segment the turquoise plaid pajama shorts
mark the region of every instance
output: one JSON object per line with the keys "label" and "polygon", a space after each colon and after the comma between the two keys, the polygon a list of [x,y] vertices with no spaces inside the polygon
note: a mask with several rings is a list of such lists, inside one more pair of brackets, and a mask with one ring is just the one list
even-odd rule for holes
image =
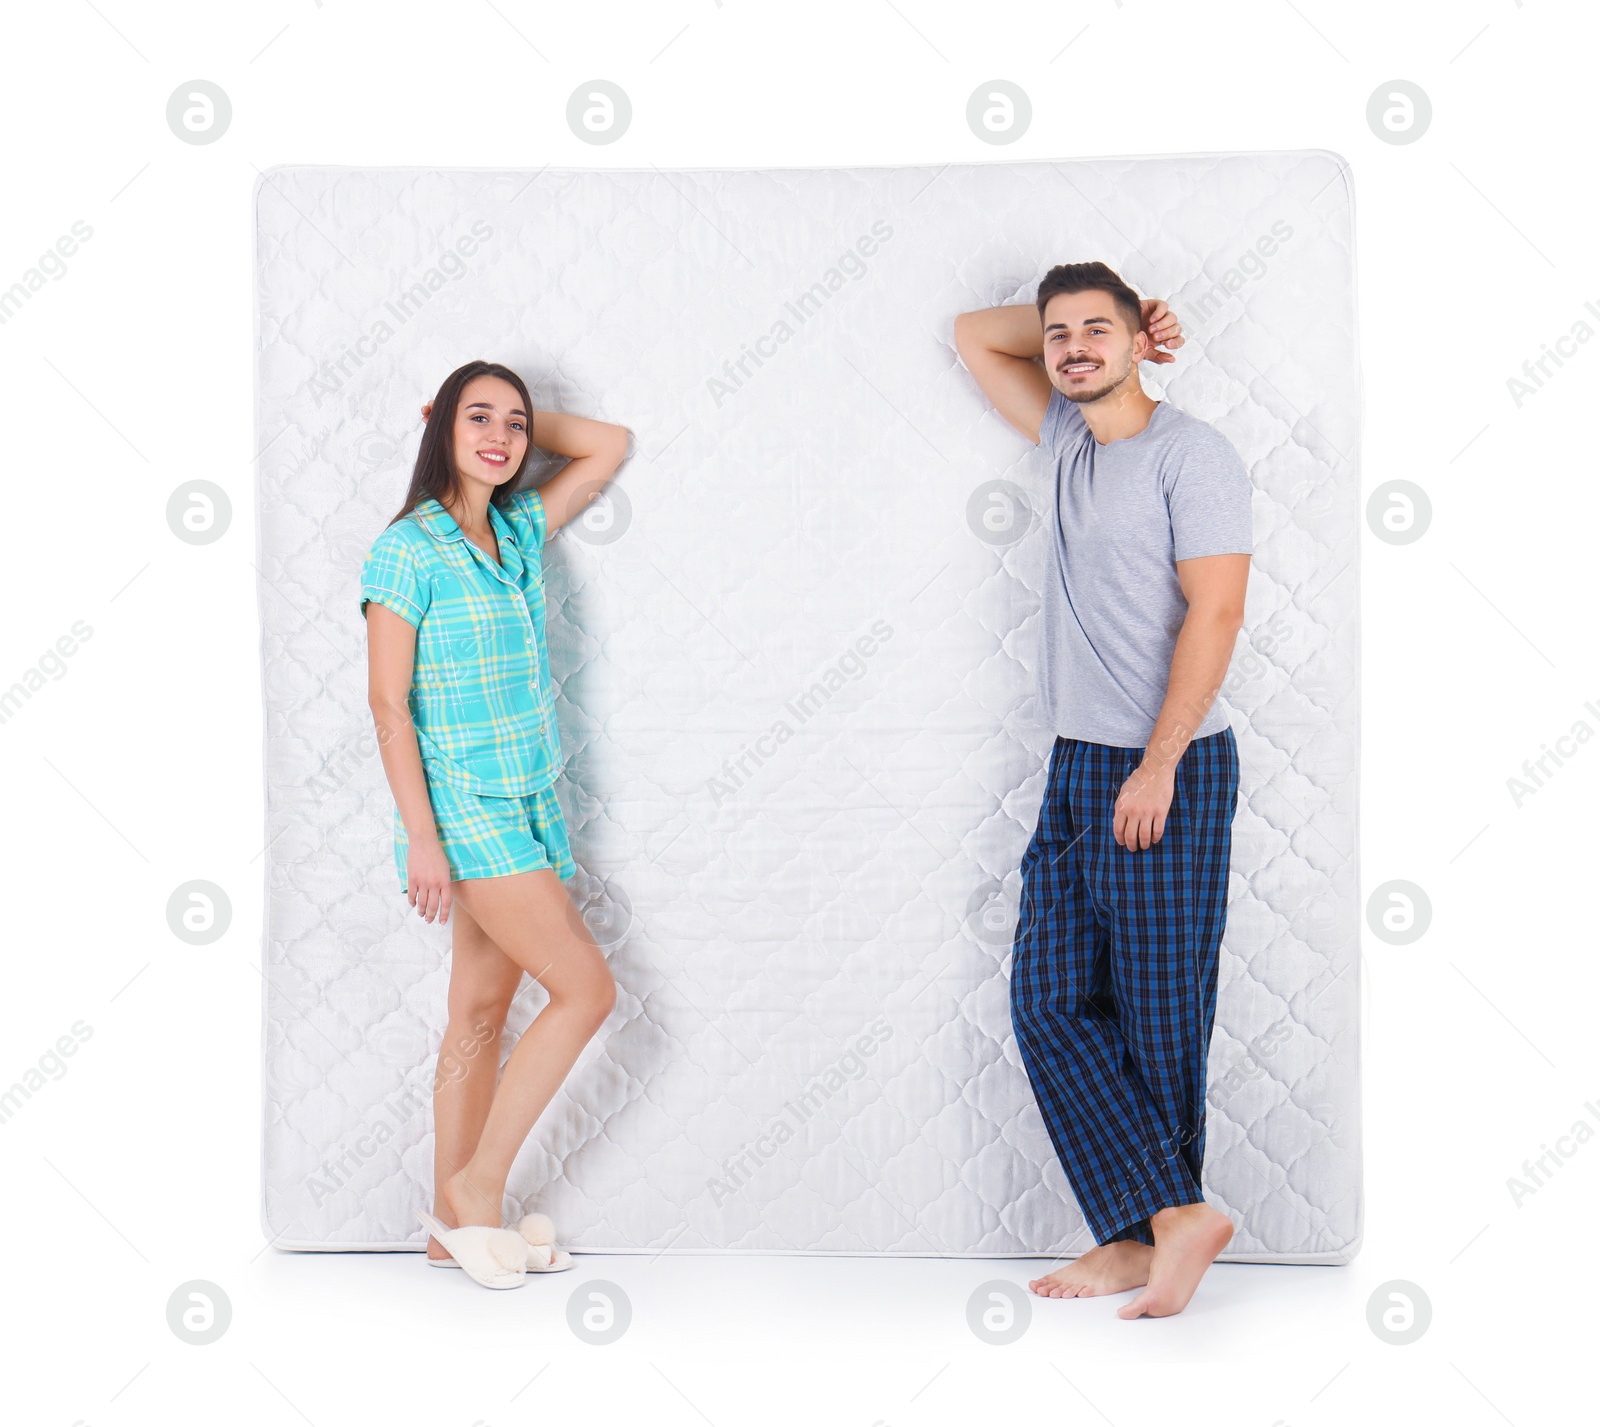
{"label": "turquoise plaid pajama shorts", "polygon": [[[568,838],[564,816],[553,787],[526,796],[502,797],[472,793],[435,781],[428,785],[436,829],[454,880],[496,877],[553,867],[561,881],[568,881],[577,873]],[[408,890],[407,866],[408,838],[398,808],[393,812],[395,863],[402,890]]]}

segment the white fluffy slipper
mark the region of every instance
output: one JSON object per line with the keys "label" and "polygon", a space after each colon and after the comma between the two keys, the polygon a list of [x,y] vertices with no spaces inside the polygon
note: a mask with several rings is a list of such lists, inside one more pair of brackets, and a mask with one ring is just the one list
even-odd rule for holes
{"label": "white fluffy slipper", "polygon": [[519,1222],[517,1231],[527,1243],[526,1268],[528,1272],[554,1272],[572,1268],[573,1262],[571,1254],[555,1246],[554,1241],[555,1235],[553,1223],[547,1216],[539,1213],[529,1213]]}
{"label": "white fluffy slipper", "polygon": [[442,1266],[458,1266],[483,1287],[494,1289],[509,1289],[523,1286],[529,1250],[526,1241],[513,1231],[489,1226],[468,1226],[452,1230],[428,1212],[417,1210],[419,1220],[450,1253],[450,1260],[429,1261]]}

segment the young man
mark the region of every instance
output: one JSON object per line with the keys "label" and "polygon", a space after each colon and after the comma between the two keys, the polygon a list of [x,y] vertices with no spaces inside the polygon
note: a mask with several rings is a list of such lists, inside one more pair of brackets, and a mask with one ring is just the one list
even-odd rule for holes
{"label": "young man", "polygon": [[1200,1186],[1205,1130],[1205,1079],[1227,898],[1239,755],[1224,712],[1214,704],[1242,624],[1252,544],[1251,482],[1240,458],[1220,432],[1143,392],[1138,362],[1175,360],[1157,347],[1183,341],[1164,303],[1145,303],[1104,263],[1054,267],[1039,285],[1037,303],[962,314],[954,330],[964,363],[1003,417],[1052,455],[1055,494],[1047,544],[1039,653],[1041,716],[1056,733],[1038,825],[1022,862],[1023,888],[1011,979],[1012,1018],[1020,1050],[1052,1142],[1098,1246],[1029,1287],[1052,1298],[1144,1290],[1117,1311],[1124,1319],[1178,1313],[1234,1232],[1231,1221],[1204,1202]]}

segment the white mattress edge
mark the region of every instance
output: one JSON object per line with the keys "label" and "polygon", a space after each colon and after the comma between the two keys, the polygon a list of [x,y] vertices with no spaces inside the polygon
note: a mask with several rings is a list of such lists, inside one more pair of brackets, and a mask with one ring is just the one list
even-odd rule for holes
{"label": "white mattress edge", "polygon": [[1361,605],[1363,554],[1362,442],[1366,431],[1366,407],[1360,337],[1356,201],[1352,166],[1339,155],[1320,149],[1339,163],[1349,222],[1350,278],[1348,293],[1357,436],[1352,451],[1352,488],[1355,504],[1353,515],[1355,535],[1352,571],[1356,586],[1352,660],[1354,717],[1351,733],[1352,781],[1352,818],[1351,871],[1356,909],[1356,956],[1352,1031],[1355,1041],[1353,1060],[1354,1097],[1351,1156],[1354,1168],[1354,1233],[1341,1262],[1348,1262],[1358,1254],[1364,1238],[1365,1201],[1364,1141],[1363,990],[1362,920],[1364,916],[1361,871],[1361,781],[1363,714],[1362,610]]}
{"label": "white mattress edge", "polygon": [[[639,1257],[716,1258],[778,1257],[990,1261],[1054,1260],[1061,1257],[1075,1258],[1080,1254],[1058,1255],[1045,1250],[1002,1253],[942,1253],[779,1248],[767,1249],[712,1249],[675,1253],[636,1248],[589,1247],[570,1250],[575,1260],[590,1256]],[[1359,1235],[1347,1248],[1319,1254],[1221,1254],[1215,1262],[1272,1265],[1338,1266],[1349,1263],[1360,1249]],[[279,1242],[270,1246],[280,1252],[355,1253],[425,1252],[425,1245],[414,1242],[389,1242],[352,1244]]]}
{"label": "white mattress edge", "polygon": [[445,169],[453,173],[522,173],[589,174],[600,172],[621,174],[706,173],[770,173],[945,169],[950,167],[999,168],[1061,163],[1139,162],[1176,160],[1273,158],[1318,155],[1332,159],[1343,172],[1347,192],[1352,196],[1351,219],[1354,230],[1353,191],[1349,182],[1350,164],[1338,151],[1319,147],[1246,150],[1204,150],[1156,153],[1018,157],[1005,159],[861,163],[844,162],[777,165],[677,165],[670,167],[596,164],[527,166],[511,164],[489,165],[442,164],[414,165],[282,163],[260,172],[254,192],[272,175],[281,172],[341,174],[360,173],[434,173]]}

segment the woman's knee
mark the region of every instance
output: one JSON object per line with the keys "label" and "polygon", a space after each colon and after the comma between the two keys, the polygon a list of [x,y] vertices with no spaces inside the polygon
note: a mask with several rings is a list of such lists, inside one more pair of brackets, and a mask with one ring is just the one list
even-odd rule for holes
{"label": "woman's knee", "polygon": [[451,1026],[459,1027],[463,1037],[468,1039],[481,1038],[490,1033],[498,1034],[504,1030],[513,998],[502,993],[452,988],[447,1004],[447,1015]]}
{"label": "woman's knee", "polygon": [[608,967],[602,965],[588,993],[589,1010],[596,1029],[607,1019],[615,1006],[617,998],[617,988],[615,980]]}
{"label": "woman's knee", "polygon": [[590,1027],[591,1031],[596,1030],[607,1019],[615,1005],[617,997],[616,982],[602,960],[596,969],[550,993],[552,1003],[559,1003],[573,1014],[581,1017]]}

